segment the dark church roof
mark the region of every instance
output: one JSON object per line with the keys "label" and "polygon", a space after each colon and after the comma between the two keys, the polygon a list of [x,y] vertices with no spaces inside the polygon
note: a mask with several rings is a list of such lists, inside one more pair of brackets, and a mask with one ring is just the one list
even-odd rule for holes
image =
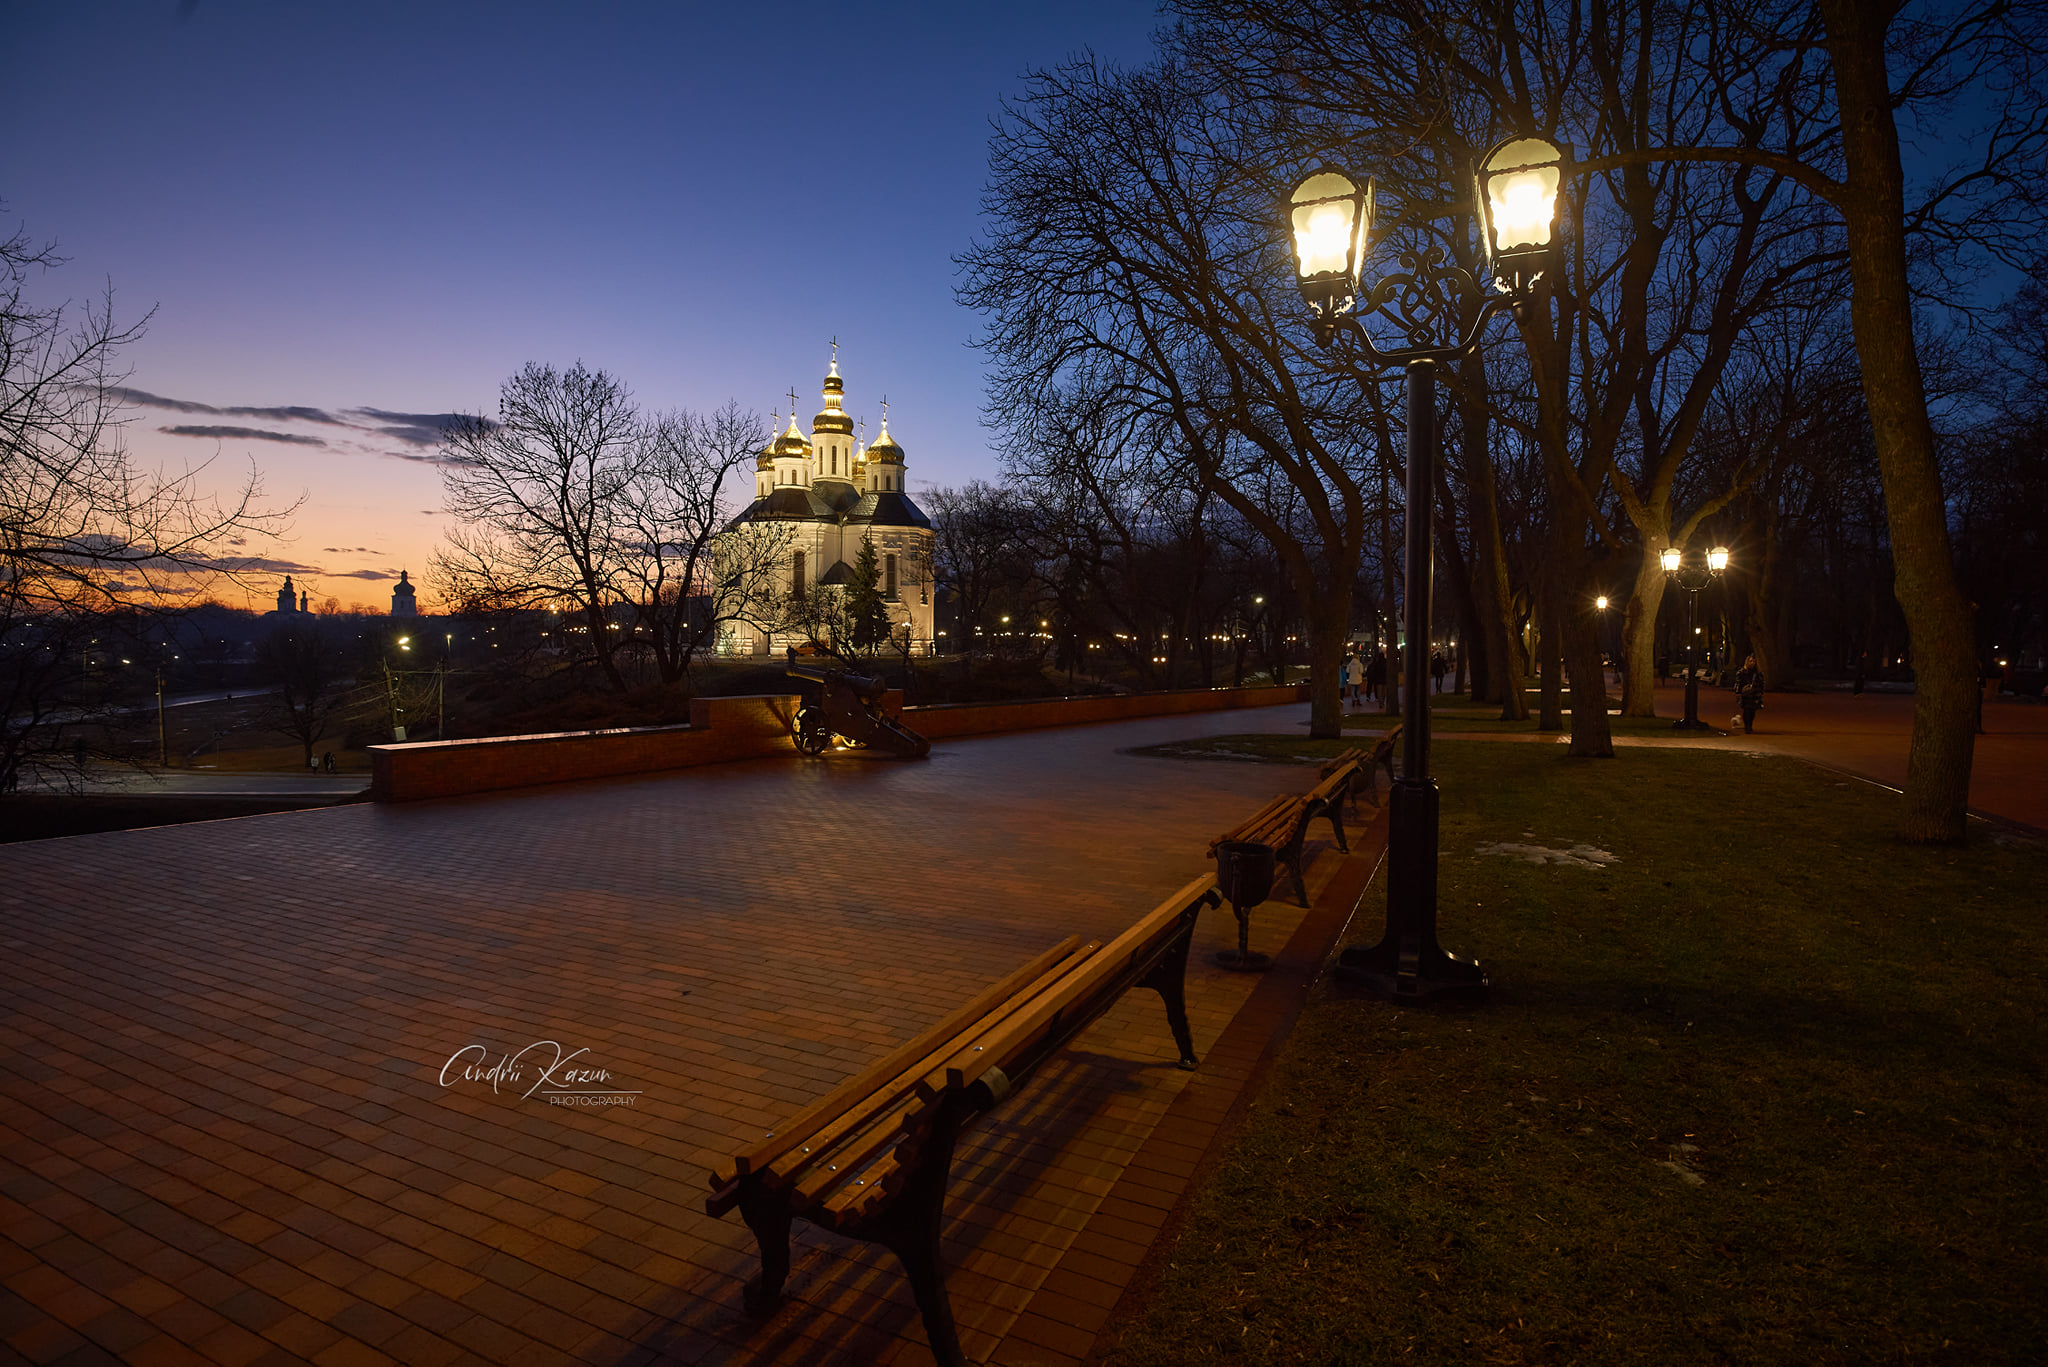
{"label": "dark church roof", "polygon": [[853,509],[861,500],[860,492],[849,480],[821,477],[814,481],[812,488],[817,497],[827,504],[834,514],[844,514]]}
{"label": "dark church roof", "polygon": [[766,498],[758,498],[727,523],[727,531],[747,522],[786,519],[836,521],[836,510],[806,487],[793,485],[777,486]]}
{"label": "dark church roof", "polygon": [[849,585],[854,582],[854,572],[844,560],[839,560],[817,582],[823,586],[840,586]]}
{"label": "dark church roof", "polygon": [[894,490],[867,493],[847,517],[849,522],[885,527],[915,527],[929,529],[931,524],[929,519],[906,494]]}

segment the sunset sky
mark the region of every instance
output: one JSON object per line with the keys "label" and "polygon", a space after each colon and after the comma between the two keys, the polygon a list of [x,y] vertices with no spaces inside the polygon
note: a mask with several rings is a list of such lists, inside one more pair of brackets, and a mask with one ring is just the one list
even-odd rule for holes
{"label": "sunset sky", "polygon": [[731,398],[767,417],[794,384],[807,427],[835,335],[850,409],[874,433],[884,392],[914,491],[996,474],[979,419],[984,387],[975,316],[954,303],[955,257],[975,237],[989,121],[1026,71],[1085,49],[1122,61],[1143,60],[1156,19],[1150,0],[858,4],[259,3],[255,0],[8,1],[0,63],[0,121],[9,131],[0,181],[6,225],[58,243],[72,264],[35,284],[41,298],[85,300],[110,284],[123,320],[155,310],[144,339],[127,350],[128,446],[142,463],[177,468],[211,459],[210,479],[259,466],[273,503],[305,498],[287,540],[259,549],[250,605],[265,608],[287,571],[314,595],[384,607],[401,567],[418,579],[443,529],[434,415],[493,409],[499,383],[528,360],[601,366],[624,379],[645,407],[709,409]]}

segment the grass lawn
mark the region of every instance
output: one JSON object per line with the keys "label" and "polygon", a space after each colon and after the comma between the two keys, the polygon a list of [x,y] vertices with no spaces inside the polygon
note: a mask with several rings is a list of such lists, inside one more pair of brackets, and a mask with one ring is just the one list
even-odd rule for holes
{"label": "grass lawn", "polygon": [[[1100,1361],[1122,1367],[1233,1363],[2038,1363],[2048,1351],[2047,1003],[2042,966],[2048,847],[1984,830],[1966,850],[1908,848],[1891,839],[1896,797],[1786,759],[1638,748],[1610,761],[1574,761],[1547,747],[1446,741],[1434,748],[1443,797],[1440,909],[1445,947],[1481,958],[1495,979],[1493,1001],[1477,1010],[1404,1010],[1322,983],[1226,1155],[1196,1195],[1143,1303]],[[1382,876],[1350,929],[1353,943],[1377,940],[1385,914]]]}

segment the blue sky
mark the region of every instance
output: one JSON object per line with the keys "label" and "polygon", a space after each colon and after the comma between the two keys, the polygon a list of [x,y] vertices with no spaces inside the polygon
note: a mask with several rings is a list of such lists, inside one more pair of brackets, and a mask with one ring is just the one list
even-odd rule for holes
{"label": "blue sky", "polygon": [[274,496],[307,498],[294,539],[271,556],[343,597],[384,601],[371,576],[419,567],[440,530],[438,478],[406,416],[491,408],[499,383],[526,361],[586,362],[620,375],[648,407],[713,407],[731,397],[765,415],[794,383],[806,423],[836,335],[851,409],[873,423],[885,391],[914,488],[994,475],[979,417],[983,383],[974,316],[953,302],[954,256],[975,236],[989,122],[1026,72],[1087,48],[1122,61],[1143,61],[1157,20],[1150,0],[992,4],[779,4],[257,3],[253,0],[1,3],[0,119],[10,131],[0,182],[8,220],[59,243],[73,263],[42,288],[80,299],[111,282],[120,315],[156,310],[147,338],[126,353],[133,391],[173,402],[134,408],[129,444],[144,460],[262,466]]}

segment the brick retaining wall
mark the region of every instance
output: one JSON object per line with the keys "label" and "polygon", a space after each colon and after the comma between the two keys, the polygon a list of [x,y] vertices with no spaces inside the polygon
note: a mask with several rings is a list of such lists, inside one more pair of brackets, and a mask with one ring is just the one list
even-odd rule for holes
{"label": "brick retaining wall", "polygon": [[[658,771],[794,751],[789,737],[790,721],[802,700],[794,694],[693,699],[690,725],[372,745],[372,799],[381,802],[401,802],[541,784]],[[1281,687],[1229,688],[902,708],[900,692],[892,690],[882,701],[912,729],[932,739],[1270,705],[1307,700],[1307,685]]]}

